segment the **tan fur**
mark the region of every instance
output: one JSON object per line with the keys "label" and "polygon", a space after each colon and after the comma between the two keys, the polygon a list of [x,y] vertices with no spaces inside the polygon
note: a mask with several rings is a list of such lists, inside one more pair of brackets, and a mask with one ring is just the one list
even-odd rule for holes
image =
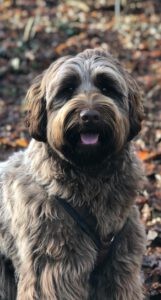
{"label": "tan fur", "polygon": [[[142,176],[139,163],[134,154],[131,139],[139,132],[143,115],[143,109],[139,90],[135,82],[132,78],[111,55],[99,49],[95,50],[87,50],[74,57],[61,58],[50,66],[43,74],[39,75],[28,91],[26,98],[27,102],[27,110],[26,123],[33,138],[28,148],[23,152],[16,153],[6,162],[0,164],[0,252],[11,261],[15,272],[15,279],[12,273],[12,282],[6,272],[2,272],[0,276],[0,293],[2,300],[15,300],[17,285],[17,300],[143,300],[140,276],[141,261],[145,243],[144,231],[140,223],[138,211],[134,204]],[[97,259],[100,251],[90,236],[83,232],[80,227],[58,202],[56,196],[60,196],[74,207],[81,207],[86,206],[96,220],[96,228],[102,243],[112,234],[115,238],[108,248],[108,253],[102,264],[98,264]],[[82,144],[81,137],[82,132],[88,134],[88,130],[94,134],[98,134],[100,140],[96,146],[86,146]],[[87,111],[97,112],[99,119],[86,124],[81,117],[81,111]],[[0,258],[0,267],[4,270],[8,270],[8,265]],[[8,283],[11,282],[14,293],[10,295]]]}

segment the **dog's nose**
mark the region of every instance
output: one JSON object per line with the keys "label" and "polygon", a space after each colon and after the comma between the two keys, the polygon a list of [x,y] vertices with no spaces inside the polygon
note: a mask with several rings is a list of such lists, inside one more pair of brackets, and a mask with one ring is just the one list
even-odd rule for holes
{"label": "dog's nose", "polygon": [[93,122],[98,122],[100,119],[100,113],[98,111],[90,109],[86,110],[82,110],[80,113],[80,117],[81,119],[84,123]]}

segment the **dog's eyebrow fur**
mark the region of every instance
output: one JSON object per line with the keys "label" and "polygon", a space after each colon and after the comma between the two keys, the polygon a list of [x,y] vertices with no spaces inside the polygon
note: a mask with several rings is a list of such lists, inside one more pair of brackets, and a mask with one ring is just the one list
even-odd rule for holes
{"label": "dog's eyebrow fur", "polygon": [[73,86],[73,85],[75,86],[79,84],[81,80],[80,76],[79,75],[79,74],[72,72],[74,73],[67,73],[61,80],[59,84],[59,87],[62,88],[66,87],[67,86]]}

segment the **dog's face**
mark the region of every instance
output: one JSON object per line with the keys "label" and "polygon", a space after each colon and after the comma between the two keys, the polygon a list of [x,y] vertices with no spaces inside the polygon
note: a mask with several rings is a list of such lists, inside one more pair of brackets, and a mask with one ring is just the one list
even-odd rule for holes
{"label": "dog's face", "polygon": [[86,166],[98,164],[111,154],[120,152],[123,148],[139,131],[143,114],[143,110],[140,96],[137,85],[131,77],[112,56],[101,50],[97,49],[95,50],[87,50],[74,57],[66,57],[59,59],[48,68],[42,75],[38,76],[34,84],[32,85],[27,94],[28,111],[26,121],[31,136],[40,141],[48,143],[52,149],[58,153],[63,158],[80,166]]}

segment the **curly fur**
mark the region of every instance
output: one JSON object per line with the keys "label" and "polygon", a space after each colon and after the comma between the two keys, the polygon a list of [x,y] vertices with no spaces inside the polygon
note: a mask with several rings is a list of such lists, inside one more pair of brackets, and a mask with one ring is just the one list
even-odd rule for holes
{"label": "curly fur", "polygon": [[[76,56],[61,58],[53,64],[41,75],[35,81],[27,93],[27,112],[26,123],[33,138],[28,148],[23,152],[16,153],[6,162],[0,164],[0,268],[7,271],[0,273],[0,294],[2,300],[106,300],[143,300],[140,276],[140,270],[145,241],[144,236],[144,231],[140,223],[137,208],[133,206],[141,178],[140,166],[133,152],[131,140],[139,131],[143,113],[142,103],[137,85],[128,73],[121,67],[119,63],[108,54],[101,50],[87,50]],[[74,206],[81,206],[85,204],[96,218],[100,239],[105,240],[110,233],[119,233],[119,237],[112,243],[108,255],[102,265],[96,266],[98,250],[91,239],[81,229],[59,204],[54,196],[60,195]],[[80,120],[80,112],[85,109],[93,109],[99,112],[102,122],[99,129],[104,138],[102,147],[98,146],[96,150],[85,149],[71,139],[84,128]],[[9,265],[4,261],[4,256],[12,262],[12,272],[8,272]],[[107,95],[102,93],[102,81],[107,89]]]}

